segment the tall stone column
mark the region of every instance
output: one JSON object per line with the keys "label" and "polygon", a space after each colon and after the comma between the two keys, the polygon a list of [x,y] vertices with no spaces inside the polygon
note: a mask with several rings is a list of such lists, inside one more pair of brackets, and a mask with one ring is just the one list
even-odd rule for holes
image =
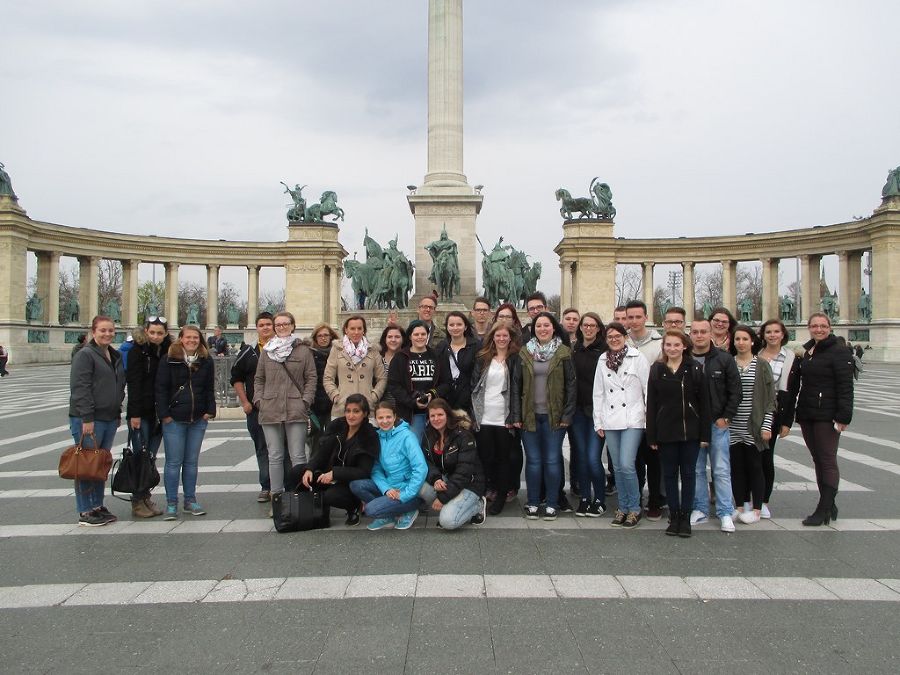
{"label": "tall stone column", "polygon": [[178,318],[178,292],[179,288],[178,273],[180,264],[176,262],[168,262],[164,264],[165,271],[166,304],[165,309],[169,327],[172,328],[178,327],[179,323]]}
{"label": "tall stone column", "polygon": [[337,327],[338,316],[337,311],[341,306],[341,301],[340,284],[343,267],[342,265],[332,265],[330,268],[330,275],[329,279],[330,285],[329,301],[326,306],[326,310],[328,317],[328,322],[333,326]]}
{"label": "tall stone column", "polygon": [[[849,292],[846,300],[847,306],[847,310],[845,315],[852,324],[859,320],[859,302],[861,293],[862,275],[862,251],[851,251],[849,254],[848,266],[849,286]],[[841,306],[844,306],[844,298],[841,298]],[[844,315],[843,309],[841,314]]]}
{"label": "tall stone column", "polygon": [[255,326],[255,319],[259,312],[258,306],[259,290],[259,265],[247,265],[248,275],[248,282],[247,286],[248,300],[247,320],[248,328],[251,324]]}
{"label": "tall stone column", "polygon": [[59,272],[60,252],[37,252],[37,295],[42,300],[44,309],[43,322],[49,325],[59,325]]}
{"label": "tall stone column", "polygon": [[206,326],[207,330],[213,330],[218,323],[218,301],[219,279],[219,265],[209,264],[207,267],[207,311]]}
{"label": "tall stone column", "polygon": [[654,319],[654,274],[655,262],[645,262],[642,264],[643,272],[643,300],[647,307],[647,318],[648,322],[653,323]]}
{"label": "tall stone column", "polygon": [[124,325],[129,326],[136,326],[138,322],[138,273],[140,260],[136,259],[121,260],[123,271],[123,309],[122,313]]}
{"label": "tall stone column", "polygon": [[99,257],[90,256],[78,257],[79,265],[79,323],[83,325],[89,325],[94,317],[99,314]]}
{"label": "tall stone column", "polygon": [[[872,275],[871,279],[872,291],[872,323],[900,322],[900,265],[900,225],[890,229],[886,228],[876,233],[872,240]],[[892,344],[894,354],[900,354],[900,347]]]}
{"label": "tall stone column", "polygon": [[695,262],[682,262],[682,278],[683,282],[682,293],[682,298],[683,306],[687,313],[686,322],[690,324],[695,314]]}
{"label": "tall stone column", "polygon": [[773,258],[761,258],[762,272],[762,296],[761,309],[762,313],[761,320],[764,321],[775,318],[780,318],[780,307],[778,289],[778,281],[779,259]]}
{"label": "tall stone column", "polygon": [[428,147],[427,170],[423,184],[407,197],[411,211],[415,218],[415,297],[429,294],[436,285],[428,280],[434,262],[424,247],[430,242],[438,239],[445,225],[449,238],[457,243],[461,293],[453,301],[468,304],[479,294],[475,285],[476,263],[475,220],[482,207],[482,196],[469,186],[463,170],[463,41],[462,0],[429,0],[428,21],[428,117],[427,140]]}
{"label": "tall stone column", "polygon": [[736,261],[732,260],[722,260],[722,294],[723,306],[728,309],[733,313],[736,313],[737,298],[736,279]]}
{"label": "tall stone column", "polygon": [[799,256],[801,265],[801,303],[799,323],[804,323],[812,313],[820,311],[820,271],[821,255],[804,254]]}
{"label": "tall stone column", "polygon": [[851,294],[850,273],[850,258],[851,254],[847,251],[840,251],[837,253],[839,262],[838,271],[838,323],[843,324],[850,323],[850,319],[852,310],[849,304],[849,299]]}

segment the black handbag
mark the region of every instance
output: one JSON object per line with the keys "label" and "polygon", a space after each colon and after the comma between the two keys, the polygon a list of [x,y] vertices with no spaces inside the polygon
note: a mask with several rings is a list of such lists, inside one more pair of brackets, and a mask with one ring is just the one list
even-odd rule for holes
{"label": "black handbag", "polygon": [[143,437],[140,432],[129,428],[128,443],[122,451],[121,457],[116,461],[112,468],[113,478],[111,482],[111,495],[124,501],[131,501],[130,497],[126,499],[115,494],[117,491],[121,493],[139,494],[150,490],[158,485],[160,481],[160,476],[154,460],[143,443]]}
{"label": "black handbag", "polygon": [[294,492],[284,492],[274,495],[272,499],[272,510],[275,529],[280,533],[330,528],[330,508],[323,504],[323,495],[321,491],[313,491],[301,490]]}

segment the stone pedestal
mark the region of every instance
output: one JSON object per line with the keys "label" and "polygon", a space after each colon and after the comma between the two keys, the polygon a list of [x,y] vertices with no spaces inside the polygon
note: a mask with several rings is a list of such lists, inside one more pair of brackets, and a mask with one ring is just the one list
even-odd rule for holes
{"label": "stone pedestal", "polygon": [[613,236],[614,222],[584,219],[564,221],[563,226],[563,239],[554,250],[559,257],[562,276],[560,305],[566,307],[589,308],[598,312],[605,322],[611,319],[615,305],[615,277],[616,271],[615,240]]}
{"label": "stone pedestal", "polygon": [[289,250],[285,262],[285,302],[287,310],[295,315],[298,331],[308,330],[321,321],[334,325],[337,320],[341,303],[340,288],[343,260],[348,254],[338,241],[338,226],[328,223],[290,225],[288,229]]}

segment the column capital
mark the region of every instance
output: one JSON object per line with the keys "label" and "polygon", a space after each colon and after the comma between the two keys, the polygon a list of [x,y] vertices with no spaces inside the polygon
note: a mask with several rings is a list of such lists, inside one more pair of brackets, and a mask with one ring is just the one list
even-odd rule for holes
{"label": "column capital", "polygon": [[218,270],[221,266],[220,264],[216,263],[207,263],[206,266],[207,269],[214,269]]}
{"label": "column capital", "polygon": [[247,268],[249,272],[258,272],[261,266],[259,265],[250,264],[246,265],[246,269]]}

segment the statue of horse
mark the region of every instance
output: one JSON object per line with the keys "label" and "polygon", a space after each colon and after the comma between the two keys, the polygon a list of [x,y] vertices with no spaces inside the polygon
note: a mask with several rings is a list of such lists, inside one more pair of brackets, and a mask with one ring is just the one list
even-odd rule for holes
{"label": "statue of horse", "polygon": [[491,306],[495,306],[513,297],[514,277],[511,268],[507,265],[491,265],[489,260],[486,256],[482,261],[483,283],[485,297],[488,299]]}
{"label": "statue of horse", "polygon": [[346,260],[344,263],[344,270],[346,277],[352,281],[352,287],[354,298],[359,309],[363,309],[366,301],[369,295],[369,283],[363,263],[356,260]]}
{"label": "statue of horse", "polygon": [[449,255],[439,255],[435,261],[432,269],[432,273],[440,294],[440,299],[449,301],[453,299],[454,293],[460,294],[460,281],[459,276],[455,269]]}
{"label": "statue of horse", "polygon": [[594,204],[592,200],[586,197],[580,198],[573,198],[568,190],[562,188],[558,188],[555,193],[556,200],[563,202],[560,210],[560,214],[564,219],[569,220],[573,219],[573,213],[580,212],[579,218],[590,218],[594,212]]}
{"label": "statue of horse", "polygon": [[324,217],[328,215],[335,215],[335,222],[339,219],[344,221],[344,210],[337,206],[338,197],[334,191],[323,192],[319,203],[314,204],[307,206],[304,216],[305,222],[324,222]]}
{"label": "statue of horse", "polygon": [[540,262],[536,262],[525,272],[524,279],[524,283],[522,291],[519,297],[523,304],[522,306],[525,307],[526,298],[530,295],[536,292],[538,282],[542,272],[542,266]]}

